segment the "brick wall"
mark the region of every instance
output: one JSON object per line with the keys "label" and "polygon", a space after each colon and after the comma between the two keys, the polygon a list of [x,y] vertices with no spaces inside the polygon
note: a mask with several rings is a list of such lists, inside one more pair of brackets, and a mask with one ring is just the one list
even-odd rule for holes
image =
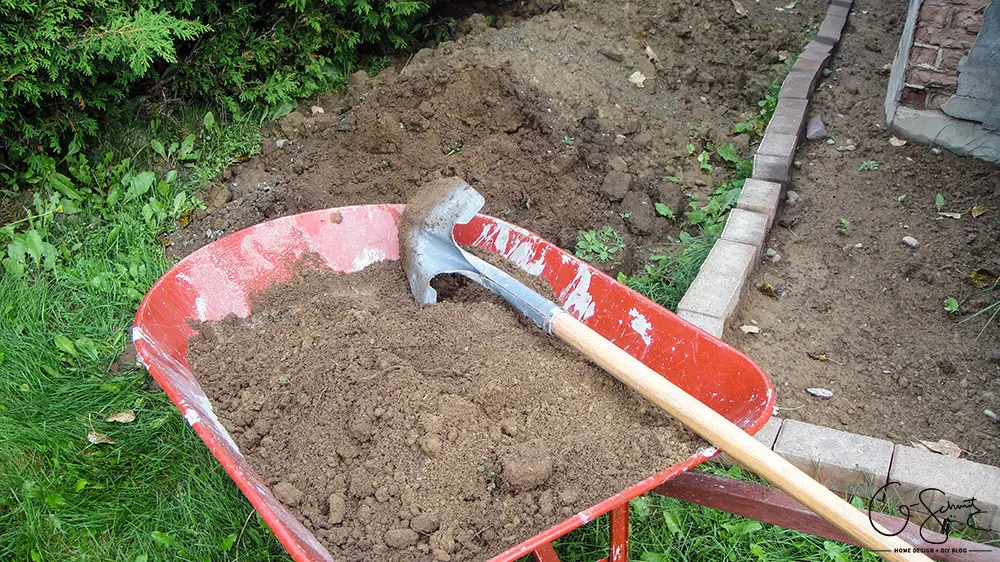
{"label": "brick wall", "polygon": [[967,55],[982,26],[985,8],[990,0],[924,0],[917,19],[917,25],[905,75],[905,82],[901,97],[901,104],[916,109],[939,109],[956,91],[958,80],[958,64],[961,58]]}

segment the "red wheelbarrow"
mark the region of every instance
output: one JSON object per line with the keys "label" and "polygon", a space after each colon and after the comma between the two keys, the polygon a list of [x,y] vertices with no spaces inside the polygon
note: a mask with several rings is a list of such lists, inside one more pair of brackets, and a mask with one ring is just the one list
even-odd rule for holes
{"label": "red wheelbarrow", "polygon": [[[214,414],[212,406],[191,372],[187,358],[188,339],[197,333],[197,323],[219,320],[231,314],[244,318],[251,314],[250,297],[291,278],[298,262],[308,257],[310,265],[345,273],[355,272],[375,262],[399,258],[397,231],[403,205],[366,205],[310,212],[266,222],[222,238],[180,261],[153,286],[138,309],[132,334],[140,359],[296,561],[329,561],[333,559],[321,544],[274,496],[248,462]],[[455,228],[456,241],[502,255],[526,272],[545,279],[563,307],[581,321],[751,434],[760,429],[772,414],[774,397],[772,384],[758,366],[740,352],[709,335],[533,233],[490,216],[479,215],[469,223]],[[493,561],[512,561],[532,552],[541,561],[556,560],[552,541],[606,513],[611,513],[611,561],[627,560],[628,502],[717,454],[717,448],[707,447],[682,463],[671,466],[497,555]]]}

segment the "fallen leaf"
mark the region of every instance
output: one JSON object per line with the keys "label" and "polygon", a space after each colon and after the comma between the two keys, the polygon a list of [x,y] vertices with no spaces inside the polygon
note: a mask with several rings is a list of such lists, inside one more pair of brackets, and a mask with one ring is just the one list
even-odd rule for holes
{"label": "fallen leaf", "polygon": [[93,430],[87,433],[87,439],[90,443],[95,445],[104,444],[115,444],[114,440],[108,436],[102,433]]}
{"label": "fallen leaf", "polygon": [[629,76],[627,80],[639,88],[643,88],[643,85],[647,77],[639,71],[636,71]]}
{"label": "fallen leaf", "polygon": [[784,289],[779,285],[775,286],[765,281],[758,288],[759,291],[768,296],[776,299],[781,297],[784,293]]}
{"label": "fallen leaf", "polygon": [[957,219],[955,220],[961,219],[961,213],[953,212],[938,212],[938,215],[950,218]]}
{"label": "fallen leaf", "polygon": [[958,458],[961,454],[962,450],[958,445],[948,440],[942,439],[936,442],[921,440],[920,443],[926,447],[930,451],[947,456]]}
{"label": "fallen leaf", "polygon": [[889,140],[889,144],[895,147],[901,147],[907,144],[907,141],[899,138],[895,136],[891,136]]}
{"label": "fallen leaf", "polygon": [[778,57],[780,61],[784,61],[791,57],[791,53],[787,51],[778,51]]}
{"label": "fallen leaf", "polygon": [[131,409],[114,414],[106,419],[107,422],[118,423],[129,423],[135,420],[136,418],[134,410]]}
{"label": "fallen leaf", "polygon": [[814,360],[823,361],[830,361],[828,354],[824,353],[817,353],[807,352],[808,356]]}
{"label": "fallen leaf", "polygon": [[986,208],[981,204],[976,204],[971,208],[970,213],[975,219],[982,215],[986,213]]}
{"label": "fallen leaf", "polygon": [[748,16],[748,12],[738,0],[732,0],[732,5],[733,3],[734,8],[738,14],[745,17]]}
{"label": "fallen leaf", "polygon": [[981,268],[976,270],[969,275],[970,282],[979,289],[983,289],[994,286],[998,281],[998,277],[988,270]]}
{"label": "fallen leaf", "polygon": [[817,388],[808,388],[806,389],[809,394],[815,397],[822,399],[830,399],[834,395],[832,391],[824,388]]}
{"label": "fallen leaf", "polygon": [[760,333],[760,329],[758,326],[750,325],[744,325],[740,327],[744,333],[751,334],[756,334]]}
{"label": "fallen leaf", "polygon": [[646,44],[644,52],[649,60],[654,66],[657,71],[662,71],[663,69],[660,59],[650,46]]}

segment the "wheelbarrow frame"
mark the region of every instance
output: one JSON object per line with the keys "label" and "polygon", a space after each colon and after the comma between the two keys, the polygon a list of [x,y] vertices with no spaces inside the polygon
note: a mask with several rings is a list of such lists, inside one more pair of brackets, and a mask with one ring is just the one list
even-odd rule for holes
{"label": "wheelbarrow frame", "polygon": [[[332,561],[328,552],[304,526],[278,502],[222,426],[191,370],[187,358],[187,340],[197,333],[197,324],[234,315],[244,318],[251,313],[250,298],[292,277],[296,268],[304,264],[350,274],[378,261],[399,259],[397,231],[403,205],[366,205],[314,211],[265,222],[219,239],[180,261],[155,283],[139,306],[132,335],[140,359],[296,561]],[[773,410],[774,390],[765,373],[745,355],[529,231],[483,214],[455,229],[455,241],[500,254],[527,273],[545,278],[565,310],[751,434],[765,425]],[[547,562],[556,560],[551,542],[607,512],[611,514],[611,561],[628,559],[628,500],[652,490],[718,453],[715,447],[706,447],[691,457],[633,485],[492,558],[492,562],[507,562],[529,554]]]}

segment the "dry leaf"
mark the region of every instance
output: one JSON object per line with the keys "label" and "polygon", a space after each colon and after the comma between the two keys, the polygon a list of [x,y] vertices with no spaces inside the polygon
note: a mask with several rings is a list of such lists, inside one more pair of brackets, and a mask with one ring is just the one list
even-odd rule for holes
{"label": "dry leaf", "polygon": [[125,411],[117,413],[105,419],[107,422],[120,423],[129,423],[135,420],[136,418],[134,410],[130,409]]}
{"label": "dry leaf", "polygon": [[817,353],[807,352],[808,356],[814,360],[823,361],[829,361],[829,356],[825,353]]}
{"label": "dry leaf", "polygon": [[95,445],[104,444],[115,444],[114,440],[108,436],[102,433],[93,430],[87,433],[87,439],[90,443]]}
{"label": "dry leaf", "polygon": [[895,147],[901,147],[907,144],[907,141],[899,138],[895,136],[891,136],[889,140],[889,144]]}
{"label": "dry leaf", "polygon": [[988,270],[981,268],[976,270],[969,275],[970,282],[979,289],[983,289],[994,286],[998,281],[998,277]]}
{"label": "dry leaf", "polygon": [[661,62],[659,58],[649,45],[646,45],[644,51],[649,60],[659,72],[663,70]]}
{"label": "dry leaf", "polygon": [[740,327],[744,333],[751,334],[756,334],[760,333],[760,329],[758,326],[750,325],[744,325]]}
{"label": "dry leaf", "polygon": [[936,442],[921,440],[920,443],[929,450],[936,453],[951,457],[958,458],[961,454],[962,450],[958,445],[948,440],[942,439]]}
{"label": "dry leaf", "polygon": [[630,82],[639,88],[643,88],[643,85],[647,77],[639,71],[636,71],[628,77],[629,82]]}
{"label": "dry leaf", "polygon": [[971,208],[970,213],[975,219],[982,215],[986,213],[986,208],[981,204],[976,204]]}
{"label": "dry leaf", "polygon": [[748,12],[738,0],[732,0],[732,3],[735,9],[738,14],[745,17],[748,16]]}
{"label": "dry leaf", "polygon": [[784,61],[790,58],[792,54],[787,51],[778,51],[778,57],[780,61]]}
{"label": "dry leaf", "polygon": [[765,281],[758,288],[759,291],[768,296],[774,298],[779,298],[783,295],[784,291],[783,287],[780,285],[775,286]]}
{"label": "dry leaf", "polygon": [[951,212],[938,212],[938,215],[950,218],[957,219],[955,220],[961,219],[961,213]]}
{"label": "dry leaf", "polygon": [[826,388],[815,388],[808,388],[806,389],[809,394],[815,397],[823,399],[829,399],[834,396],[833,392],[827,389]]}

